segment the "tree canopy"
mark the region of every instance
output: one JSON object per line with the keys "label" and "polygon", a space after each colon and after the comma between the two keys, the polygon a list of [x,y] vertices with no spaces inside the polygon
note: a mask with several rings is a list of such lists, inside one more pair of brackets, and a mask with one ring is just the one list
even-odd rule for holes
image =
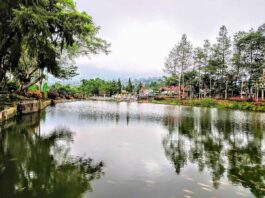
{"label": "tree canopy", "polygon": [[[169,75],[168,78],[172,83],[176,79],[182,87],[191,87],[190,92],[190,96],[196,97],[213,97],[226,98],[241,95],[241,97],[244,95],[250,98],[259,98],[260,92],[264,100],[265,81],[264,80],[265,58],[265,25],[261,25],[256,31],[252,29],[248,32],[244,32],[240,31],[235,34],[233,40],[231,39],[225,26],[221,26],[220,30],[215,43],[211,44],[208,40],[204,41],[203,47],[197,47],[193,50],[191,43],[187,41],[187,37],[184,33],[179,43],[170,51],[165,63],[164,68],[165,73]],[[186,79],[187,76],[190,76],[192,80]],[[193,70],[197,71],[195,74]],[[191,53],[193,54],[191,58]]]}
{"label": "tree canopy", "polygon": [[34,1],[28,0],[2,0],[0,8],[0,77],[1,89],[5,86],[5,82],[8,80],[7,73],[11,73],[21,81],[21,88],[24,89],[31,85],[42,80],[45,76],[45,72],[49,73],[58,78],[67,79],[76,75],[76,67],[74,64],[74,58],[81,55],[87,55],[96,54],[101,52],[108,53],[109,44],[104,40],[97,36],[99,29],[95,24],[92,19],[87,13],[78,11],[73,0],[55,0],[51,1],[43,0]]}

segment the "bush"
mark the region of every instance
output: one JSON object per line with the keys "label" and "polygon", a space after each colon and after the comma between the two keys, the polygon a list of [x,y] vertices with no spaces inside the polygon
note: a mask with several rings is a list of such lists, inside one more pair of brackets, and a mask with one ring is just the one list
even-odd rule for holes
{"label": "bush", "polygon": [[42,99],[42,93],[38,90],[34,90],[36,91],[28,91],[27,93],[27,97],[34,98],[38,100]]}
{"label": "bush", "polygon": [[258,111],[264,112],[265,110],[265,105],[261,105],[259,106],[255,106],[253,110]]}
{"label": "bush", "polygon": [[8,91],[12,93],[13,92],[17,91],[19,88],[19,87],[18,83],[14,81],[11,81],[7,83],[7,87]]}
{"label": "bush", "polygon": [[254,104],[247,102],[246,102],[242,103],[242,105],[240,107],[240,109],[247,110],[251,110],[256,106]]}
{"label": "bush", "polygon": [[213,107],[217,105],[217,104],[216,100],[209,98],[204,98],[206,99],[197,100],[199,99],[194,100],[190,100],[189,103],[189,105],[194,106],[210,107]]}
{"label": "bush", "polygon": [[160,100],[158,101],[165,100],[165,98],[163,97],[156,96],[155,98],[154,96],[154,100]]}
{"label": "bush", "polygon": [[58,92],[54,91],[49,91],[48,94],[48,98],[54,100],[59,97],[59,96]]}

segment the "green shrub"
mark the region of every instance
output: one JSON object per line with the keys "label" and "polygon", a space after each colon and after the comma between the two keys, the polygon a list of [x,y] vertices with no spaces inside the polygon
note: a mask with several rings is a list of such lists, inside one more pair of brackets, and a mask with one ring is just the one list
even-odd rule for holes
{"label": "green shrub", "polygon": [[157,100],[152,101],[153,103],[160,104],[179,105],[193,106],[208,107],[214,107],[226,109],[233,109],[246,110],[257,111],[261,111],[265,112],[265,103],[260,103],[262,102],[257,103],[249,102],[243,101],[245,102],[239,101],[238,101],[218,100],[210,98],[200,99],[194,99],[180,100],[176,98],[170,98],[172,99],[159,100],[161,101]]}
{"label": "green shrub", "polygon": [[53,100],[59,97],[59,96],[58,92],[54,91],[49,91],[48,94],[48,98]]}
{"label": "green shrub", "polygon": [[17,91],[19,88],[19,84],[15,81],[11,81],[7,83],[7,87],[8,91],[12,93]]}
{"label": "green shrub", "polygon": [[189,104],[193,106],[197,106],[208,107],[215,107],[217,104],[216,100],[209,98],[206,98],[204,99],[199,100],[199,99],[194,100],[190,100]]}

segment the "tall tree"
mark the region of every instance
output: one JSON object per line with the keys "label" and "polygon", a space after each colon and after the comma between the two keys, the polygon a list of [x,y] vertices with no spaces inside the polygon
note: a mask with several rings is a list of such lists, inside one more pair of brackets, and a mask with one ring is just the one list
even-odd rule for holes
{"label": "tall tree", "polygon": [[217,69],[218,74],[218,78],[219,82],[218,81],[219,87],[219,92],[223,92],[223,96],[227,97],[227,80],[225,79],[226,73],[231,61],[231,40],[229,36],[228,37],[228,32],[226,26],[223,26],[220,28],[219,35],[217,38],[217,44],[214,45],[213,50],[213,57],[218,65],[218,71]]}
{"label": "tall tree", "polygon": [[122,90],[122,85],[120,79],[118,79],[117,86],[117,90],[118,94],[121,94]]}
{"label": "tall tree", "polygon": [[260,31],[251,31],[245,35],[241,38],[240,38],[236,44],[237,48],[241,51],[242,65],[243,63],[246,68],[248,72],[248,77],[249,93],[250,97],[253,97],[253,84],[257,84],[258,79],[262,76],[263,71],[265,62],[265,38],[264,34]]}
{"label": "tall tree", "polygon": [[12,1],[5,0],[0,9],[2,16],[0,20],[0,66],[0,83],[5,79],[7,70],[13,72],[20,68],[23,49],[27,49],[27,54],[30,59],[36,59],[36,65],[33,67],[38,69],[39,77],[33,82],[27,84],[22,88],[25,89],[32,84],[39,82],[45,77],[45,71],[59,78],[66,78],[72,75],[76,67],[73,67],[72,62],[63,60],[71,60],[80,55],[84,55],[95,54],[101,52],[108,52],[107,48],[110,45],[105,41],[97,37],[99,28],[95,26],[94,22],[90,16],[84,12],[79,12],[76,8],[73,0],[58,0],[48,1],[44,0],[32,1],[31,0],[25,1],[24,0]]}
{"label": "tall tree", "polygon": [[199,100],[201,97],[201,91],[202,87],[201,86],[202,82],[201,81],[202,70],[204,65],[205,55],[203,49],[200,47],[196,47],[194,51],[194,55],[193,60],[194,58],[194,64],[196,68],[197,71],[198,69],[198,77],[199,77],[198,81],[199,87],[198,85],[199,91]]}
{"label": "tall tree", "polygon": [[136,88],[137,95],[138,94],[140,94],[140,92],[143,86],[141,82],[140,81]]}
{"label": "tall tree", "polygon": [[232,88],[233,90],[233,92],[240,92],[238,93],[242,96],[240,97],[243,98],[244,78],[246,78],[246,68],[242,60],[242,50],[237,44],[240,39],[244,37],[247,33],[245,32],[239,31],[241,32],[237,32],[234,36],[233,44],[234,44],[233,48],[233,52],[232,65],[233,66],[232,73],[234,74],[235,78],[234,84]]}
{"label": "tall tree", "polygon": [[133,86],[130,78],[129,78],[126,90],[130,93],[132,93],[133,89]]}
{"label": "tall tree", "polygon": [[[184,72],[191,66],[192,54],[192,47],[191,43],[187,40],[187,38],[186,34],[183,34],[181,40],[170,52],[168,57],[166,58],[165,67],[164,71],[169,74],[173,76],[179,74],[179,84],[180,92],[182,91],[181,90],[182,86],[184,88],[182,90],[184,95],[185,90],[184,85],[185,87]],[[179,98],[181,97],[181,93],[179,94]]]}
{"label": "tall tree", "polygon": [[[206,39],[205,41],[204,39],[203,50],[204,57],[203,62],[203,70],[204,76],[203,74],[204,79],[206,78],[207,78],[209,82],[208,85],[208,89],[209,95],[211,98],[212,83],[212,79],[208,69],[210,58],[211,60],[211,56],[212,52],[211,49],[211,45],[210,41]],[[203,85],[205,90],[204,95],[205,98],[207,93],[207,91],[206,93],[207,87],[207,82],[204,80],[203,81]]]}

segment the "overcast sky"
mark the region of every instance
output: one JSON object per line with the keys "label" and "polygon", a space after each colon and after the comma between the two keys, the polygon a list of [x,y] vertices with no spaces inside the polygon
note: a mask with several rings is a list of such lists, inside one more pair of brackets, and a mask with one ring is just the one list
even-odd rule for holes
{"label": "overcast sky", "polygon": [[99,55],[90,59],[82,57],[77,60],[77,64],[82,78],[99,77],[107,78],[128,77],[136,77],[163,76],[162,70],[165,58],[170,50],[180,39],[182,34],[186,33],[189,39],[195,47],[202,44],[203,40],[208,39],[214,42],[221,25],[226,25],[231,36],[236,32],[240,30],[248,31],[251,28],[256,28],[265,23],[265,0],[76,0],[78,9],[86,12],[93,17],[94,22],[101,27],[100,36],[111,43],[111,54],[107,56],[103,55]]}

